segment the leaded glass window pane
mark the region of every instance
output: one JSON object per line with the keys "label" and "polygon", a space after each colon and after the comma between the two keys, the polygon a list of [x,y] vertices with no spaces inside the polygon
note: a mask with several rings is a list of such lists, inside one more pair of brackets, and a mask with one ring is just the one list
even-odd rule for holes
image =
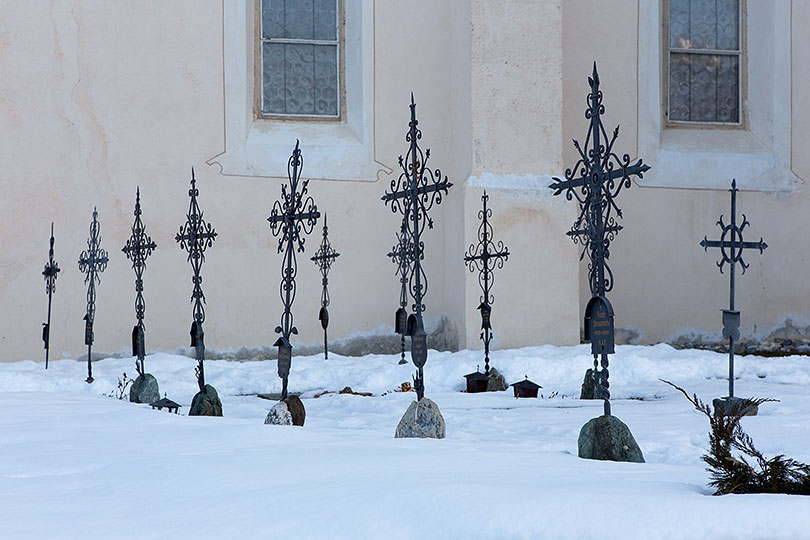
{"label": "leaded glass window pane", "polygon": [[262,110],[264,114],[284,116],[293,115],[339,117],[339,53],[337,0],[262,0],[262,43],[261,47],[262,87]]}
{"label": "leaded glass window pane", "polygon": [[669,120],[676,122],[725,123],[739,123],[741,118],[740,105],[741,50],[740,21],[740,0],[670,0],[668,37],[669,53],[668,110]]}

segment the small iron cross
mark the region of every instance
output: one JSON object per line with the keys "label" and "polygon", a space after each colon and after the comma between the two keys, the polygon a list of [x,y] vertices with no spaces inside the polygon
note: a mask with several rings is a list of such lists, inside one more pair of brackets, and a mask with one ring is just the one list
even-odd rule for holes
{"label": "small iron cross", "polygon": [[323,234],[321,243],[317,252],[311,259],[320,270],[322,277],[322,284],[321,307],[319,317],[324,333],[324,358],[328,360],[328,349],[327,328],[329,320],[328,307],[330,303],[330,299],[328,291],[328,274],[332,264],[336,258],[340,255],[331,245],[328,238],[328,231],[326,214],[324,214]]}
{"label": "small iron cross", "polygon": [[406,307],[408,302],[408,287],[409,277],[413,261],[413,247],[408,229],[408,221],[407,216],[403,216],[400,232],[396,236],[397,242],[392,249],[387,255],[397,267],[397,272],[400,278],[400,296],[399,307],[395,318],[396,322],[395,327],[401,338],[401,357],[400,364],[405,364],[405,329],[407,317]]}
{"label": "small iron cross", "polygon": [[87,297],[87,306],[85,318],[85,343],[88,347],[88,377],[85,382],[93,383],[92,370],[92,345],[94,340],[93,327],[95,314],[96,284],[100,282],[100,274],[105,270],[109,260],[106,250],[100,248],[100,225],[97,219],[98,213],[96,208],[94,208],[86,250],[82,251],[78,263],[80,272],[85,273],[85,284],[88,284]]}
{"label": "small iron cross", "polygon": [[291,309],[295,296],[296,288],[295,277],[297,273],[297,264],[294,251],[304,252],[305,235],[312,232],[320,215],[312,197],[308,195],[308,179],[299,185],[300,177],[303,166],[303,160],[298,139],[288,163],[289,192],[287,185],[282,185],[282,198],[274,202],[271,215],[267,220],[271,225],[272,234],[279,238],[278,253],[284,252],[282,267],[281,299],[284,306],[280,325],[275,328],[275,332],[281,335],[274,345],[279,347],[278,373],[282,380],[282,400],[287,398],[288,377],[291,365],[292,347],[290,343],[291,334],[298,335],[298,330],[293,324],[293,317]]}
{"label": "small iron cross", "polygon": [[482,320],[482,330],[480,338],[484,341],[485,349],[485,374],[489,375],[489,348],[492,335],[490,318],[491,312],[491,307],[494,302],[494,298],[490,292],[494,279],[492,273],[495,268],[502,268],[510,253],[502,241],[498,241],[497,245],[492,241],[493,229],[489,221],[492,216],[492,210],[487,207],[488,196],[484,190],[482,198],[483,208],[478,212],[478,217],[481,221],[478,230],[478,244],[471,244],[464,258],[465,263],[471,272],[478,271],[478,281],[482,290],[481,303],[478,308],[481,312]]}
{"label": "small iron cross", "polygon": [[139,186],[136,190],[136,199],[134,211],[135,219],[131,229],[132,233],[122,250],[132,263],[132,267],[135,273],[135,288],[136,294],[135,309],[137,324],[133,332],[133,355],[137,356],[136,369],[140,375],[145,375],[145,340],[144,336],[145,328],[143,321],[145,313],[145,301],[143,295],[143,272],[146,265],[146,260],[157,247],[156,243],[147,235],[141,217],[142,213],[140,203]]}
{"label": "small iron cross", "polygon": [[422,135],[416,116],[416,104],[411,93],[411,116],[406,141],[410,143],[409,149],[405,157],[399,156],[399,164],[402,171],[398,177],[390,182],[390,191],[386,191],[382,199],[386,204],[390,203],[392,211],[401,213],[404,219],[410,222],[409,233],[409,241],[413,246],[413,262],[409,278],[410,293],[414,301],[412,320],[408,325],[411,337],[412,359],[419,370],[413,382],[419,401],[424,395],[423,367],[427,359],[426,335],[423,327],[422,312],[426,309],[423,300],[427,290],[427,277],[420,263],[424,257],[421,236],[426,226],[432,229],[433,222],[428,213],[434,204],[440,204],[452,185],[439,169],[431,170],[425,165],[430,156],[430,149],[423,151],[417,144]]}
{"label": "small iron cross", "polygon": [[[622,228],[616,220],[623,215],[615,200],[623,188],[630,188],[633,177],[641,178],[650,167],[638,159],[634,164],[627,153],[621,157],[612,149],[620,131],[618,125],[609,138],[601,119],[605,111],[598,72],[594,61],[592,76],[588,78],[590,89],[585,117],[590,121],[584,151],[577,139],[573,141],[579,157],[573,168],[566,169],[564,179],[554,178],[555,182],[548,186],[555,196],[564,192],[567,200],[577,199],[581,211],[568,234],[576,244],[583,244],[580,260],[587,254],[590,260],[589,269],[589,284],[592,297],[589,306],[599,297],[599,305],[607,305],[606,293],[612,290],[614,281],[613,274],[608,263],[611,242]],[[597,350],[613,350],[612,338],[606,348],[597,348],[591,339],[594,367],[593,372],[596,385],[597,397],[604,400],[605,415],[610,415],[608,353],[597,353]],[[607,335],[613,336],[611,312]],[[601,354],[601,372],[597,358]]]}
{"label": "small iron cross", "polygon": [[194,286],[191,298],[194,305],[193,310],[194,321],[191,330],[191,346],[195,348],[196,358],[198,362],[196,373],[201,393],[205,391],[204,365],[204,334],[202,326],[205,319],[205,312],[204,308],[205,298],[202,288],[202,278],[200,274],[202,265],[205,261],[205,250],[212,246],[217,234],[211,224],[206,222],[197,201],[199,193],[196,183],[193,166],[192,168],[191,187],[188,192],[190,199],[186,222],[181,226],[175,237],[181,248],[189,253],[187,259],[191,264],[193,272],[192,281]]}
{"label": "small iron cross", "polygon": [[720,248],[722,259],[716,263],[722,274],[724,264],[729,264],[730,268],[729,278],[730,282],[729,310],[723,310],[723,336],[729,340],[729,397],[734,398],[734,342],[739,338],[740,312],[735,310],[735,266],[739,262],[743,275],[749,266],[743,259],[743,250],[748,249],[758,249],[761,255],[768,246],[761,237],[759,242],[743,242],[743,231],[749,223],[744,213],[742,223],[738,226],[736,222],[736,195],[738,191],[736,184],[736,179],[733,178],[730,191],[731,195],[731,221],[727,226],[724,222],[722,214],[717,223],[722,231],[720,240],[709,240],[705,235],[700,244],[707,252],[709,247]]}
{"label": "small iron cross", "polygon": [[56,280],[60,271],[58,265],[54,259],[54,242],[53,223],[52,221],[49,249],[49,257],[42,273],[46,283],[46,292],[48,296],[48,309],[47,322],[43,323],[42,334],[42,338],[44,343],[45,353],[45,369],[48,369],[49,353],[49,332],[51,316],[52,296],[56,288]]}

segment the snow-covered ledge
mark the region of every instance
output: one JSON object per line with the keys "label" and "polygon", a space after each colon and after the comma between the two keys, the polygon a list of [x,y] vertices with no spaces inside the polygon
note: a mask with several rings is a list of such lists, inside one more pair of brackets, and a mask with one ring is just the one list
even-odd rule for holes
{"label": "snow-covered ledge", "polygon": [[747,129],[710,129],[664,128],[662,114],[662,80],[663,56],[661,2],[657,0],[639,0],[638,47],[638,155],[653,167],[639,183],[644,186],[657,187],[709,189],[728,189],[731,178],[736,178],[741,189],[774,192],[791,192],[802,182],[791,170],[791,31],[790,2],[747,2],[747,94],[743,98],[748,120]]}
{"label": "snow-covered ledge", "polygon": [[305,150],[307,178],[324,179],[376,181],[378,172],[390,172],[389,168],[376,161],[374,137],[374,1],[345,0],[345,63],[346,113],[344,122],[282,121],[256,118],[254,112],[255,18],[254,0],[223,0],[223,34],[225,151],[207,161],[209,165],[218,164],[226,175],[279,177],[286,174],[288,160],[297,138]]}

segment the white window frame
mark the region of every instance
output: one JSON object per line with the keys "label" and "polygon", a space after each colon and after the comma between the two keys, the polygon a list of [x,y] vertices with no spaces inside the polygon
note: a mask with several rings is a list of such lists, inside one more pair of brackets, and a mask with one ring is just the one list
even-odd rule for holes
{"label": "white window frame", "polygon": [[666,126],[662,104],[666,102],[662,81],[664,50],[662,16],[663,4],[662,0],[638,0],[638,155],[653,167],[638,185],[655,187],[727,190],[732,178],[736,178],[739,189],[781,193],[794,191],[803,183],[791,170],[791,9],[788,1],[746,2],[747,14],[743,17],[747,39],[745,69],[754,76],[747,76],[747,82],[741,105],[746,122],[743,128],[712,126],[709,130],[701,126]]}
{"label": "white window frame", "polygon": [[376,160],[374,128],[374,2],[367,0],[344,0],[345,26],[345,102],[344,119],[340,121],[322,121],[263,118],[256,112],[256,55],[258,3],[253,0],[222,0],[223,20],[224,130],[225,151],[207,160],[208,165],[219,164],[222,174],[236,176],[286,178],[287,162],[298,138],[305,158],[305,178],[356,181],[376,181],[379,173],[390,174],[391,168]]}

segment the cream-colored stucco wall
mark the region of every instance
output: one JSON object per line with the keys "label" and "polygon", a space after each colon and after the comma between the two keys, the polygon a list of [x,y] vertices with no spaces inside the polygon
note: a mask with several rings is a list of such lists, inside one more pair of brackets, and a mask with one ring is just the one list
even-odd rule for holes
{"label": "cream-colored stucco wall", "polygon": [[[54,0],[39,2],[12,1],[0,4],[0,235],[4,251],[0,263],[0,360],[42,359],[40,329],[46,313],[46,297],[41,272],[46,259],[50,221],[55,221],[55,255],[60,267],[51,328],[51,358],[82,353],[86,286],[76,264],[86,240],[93,207],[98,206],[102,243],[111,259],[98,287],[94,351],[117,352],[127,347],[134,318],[133,271],[120,250],[129,236],[136,185],[141,187],[144,224],[159,247],[148,260],[145,278],[147,349],[187,346],[191,311],[191,269],[173,237],[185,219],[191,166],[195,168],[202,210],[219,235],[207,254],[202,273],[206,299],[206,345],[218,349],[272,344],[281,311],[278,289],[281,259],[265,218],[280,193],[281,179],[222,175],[219,166],[205,164],[224,150],[223,8],[222,0],[184,0],[140,3]],[[467,180],[485,173],[553,174],[560,165],[561,18],[560,1],[489,3],[415,1],[410,3],[374,1],[373,30],[374,145],[377,159],[396,170],[396,157],[406,151],[409,93],[416,95],[423,147],[431,147],[431,165],[442,169],[455,186],[441,206],[433,210],[435,227],[425,235],[425,266],[430,283],[426,314],[436,318],[447,315],[463,346],[477,347],[478,294],[460,259],[475,233],[479,190]],[[570,209],[548,199],[492,193],[492,207],[506,215],[496,217],[496,233],[515,253],[498,279],[496,316],[501,347],[576,340],[576,260],[563,264],[572,249],[547,227],[559,216],[573,217]],[[385,255],[393,243],[399,219],[380,201],[389,179],[358,181],[312,180],[309,188],[321,211],[328,213],[331,241],[341,255],[330,273],[330,337],[339,338],[391,325],[399,291],[393,265]],[[309,259],[320,239],[317,228],[299,257],[298,292],[293,310],[301,344],[318,344],[322,336],[317,318],[320,294],[320,277]],[[527,317],[525,300],[547,296],[526,278],[543,271],[535,264],[545,256],[558,261],[559,284],[553,307]],[[549,241],[535,239],[534,224]],[[515,17],[521,24],[497,24]],[[300,141],[306,159],[308,141]]]}

